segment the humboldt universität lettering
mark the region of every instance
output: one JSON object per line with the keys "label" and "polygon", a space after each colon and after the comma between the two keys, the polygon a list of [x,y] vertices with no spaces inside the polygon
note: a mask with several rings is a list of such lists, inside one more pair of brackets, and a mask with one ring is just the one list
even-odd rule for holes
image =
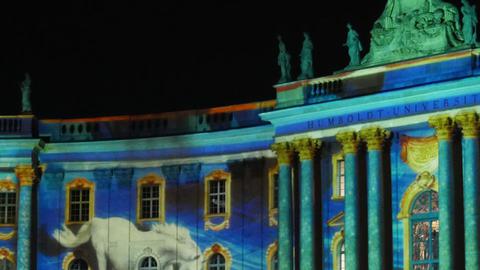
{"label": "humboldt universit\u00e4t lettering", "polygon": [[306,126],[307,130],[325,129],[344,126],[358,123],[383,120],[418,114],[457,108],[467,106],[478,105],[480,102],[479,94],[472,94],[470,95],[466,95],[421,102],[419,102],[382,108],[356,112],[344,115],[322,118],[322,119],[307,121]]}

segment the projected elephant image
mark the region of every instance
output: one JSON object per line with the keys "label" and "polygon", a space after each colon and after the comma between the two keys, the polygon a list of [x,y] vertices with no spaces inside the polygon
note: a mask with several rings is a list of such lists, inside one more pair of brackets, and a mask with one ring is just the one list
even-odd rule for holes
{"label": "projected elephant image", "polygon": [[53,233],[53,238],[66,248],[76,248],[90,241],[92,247],[98,262],[98,270],[102,270],[113,269],[117,270],[140,269],[140,264],[145,262],[144,258],[155,258],[155,262],[148,261],[149,265],[156,267],[147,269],[178,270],[192,270],[201,269],[203,259],[201,251],[195,242],[191,237],[188,229],[171,224],[156,224],[151,226],[150,230],[146,231],[139,230],[136,226],[126,219],[113,217],[107,219],[97,218],[93,218],[91,222],[83,224],[76,233],[64,225],[62,229],[56,229]]}

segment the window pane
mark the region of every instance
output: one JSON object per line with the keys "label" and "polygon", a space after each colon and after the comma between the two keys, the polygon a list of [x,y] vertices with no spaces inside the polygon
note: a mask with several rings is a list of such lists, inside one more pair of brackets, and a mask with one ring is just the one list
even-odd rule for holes
{"label": "window pane", "polygon": [[418,222],[413,224],[412,228],[413,236],[413,261],[421,261],[429,259],[429,242],[430,222]]}
{"label": "window pane", "polygon": [[88,201],[89,201],[89,190],[81,190],[82,198],[81,200],[85,202]]}
{"label": "window pane", "polygon": [[426,213],[430,212],[430,192],[424,192],[416,199],[412,212],[414,214]]}

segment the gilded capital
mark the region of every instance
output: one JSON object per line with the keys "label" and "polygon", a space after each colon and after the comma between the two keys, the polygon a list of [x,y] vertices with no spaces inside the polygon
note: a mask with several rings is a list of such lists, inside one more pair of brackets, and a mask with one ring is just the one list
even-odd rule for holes
{"label": "gilded capital", "polygon": [[438,139],[441,140],[450,140],[452,137],[454,129],[454,121],[447,115],[437,115],[429,118],[428,122],[430,126],[436,130],[436,134]]}
{"label": "gilded capital", "polygon": [[378,127],[369,127],[361,130],[359,135],[361,139],[367,143],[367,147],[369,151],[372,150],[382,150],[383,144],[386,139],[390,137],[391,132],[382,128]]}
{"label": "gilded capital", "polygon": [[277,155],[279,164],[286,164],[290,165],[293,156],[294,150],[292,146],[289,142],[283,142],[279,143],[274,143],[271,147],[271,148]]}
{"label": "gilded capital", "polygon": [[316,150],[320,148],[321,145],[321,141],[317,139],[304,138],[302,139],[298,139],[293,141],[293,146],[295,150],[299,153],[300,160],[311,160],[314,158]]}
{"label": "gilded capital", "polygon": [[342,144],[342,146],[344,154],[352,153],[354,154],[357,152],[359,143],[359,139],[356,132],[350,131],[344,131],[346,132],[341,132],[336,135],[336,140]]}
{"label": "gilded capital", "polygon": [[455,121],[458,126],[462,129],[462,133],[465,138],[476,138],[478,137],[478,133],[479,127],[480,126],[478,114],[474,111],[462,111],[455,116]]}
{"label": "gilded capital", "polygon": [[16,176],[19,180],[20,186],[31,186],[33,183],[35,179],[35,172],[34,167],[33,169],[31,165],[17,165],[16,169],[15,167],[15,172]]}

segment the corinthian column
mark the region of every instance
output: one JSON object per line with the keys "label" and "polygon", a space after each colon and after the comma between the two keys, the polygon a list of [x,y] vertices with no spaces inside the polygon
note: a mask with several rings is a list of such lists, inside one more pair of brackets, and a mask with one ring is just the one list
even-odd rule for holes
{"label": "corinthian column", "polygon": [[461,127],[463,135],[462,142],[463,188],[464,220],[465,252],[465,269],[476,269],[480,264],[480,237],[478,229],[480,225],[480,182],[478,170],[479,170],[479,155],[478,151],[479,145],[478,138],[479,122],[479,118],[476,112],[460,112],[455,118],[456,123]]}
{"label": "corinthian column", "polygon": [[300,203],[300,269],[305,270],[311,270],[316,269],[315,264],[314,252],[315,246],[314,241],[315,237],[314,232],[314,192],[315,188],[314,183],[314,169],[313,162],[316,150],[320,147],[321,143],[319,140],[306,138],[304,139],[295,140],[293,143],[295,149],[299,154],[301,165],[300,195],[299,196],[301,200]]}
{"label": "corinthian column", "polygon": [[279,266],[280,270],[293,270],[293,245],[292,214],[292,193],[291,164],[293,153],[293,147],[287,142],[282,143],[276,143],[272,145],[272,150],[276,152],[277,154],[279,166],[279,192],[278,196],[279,200],[278,205],[279,211],[278,215],[279,219],[278,228],[278,238],[279,246],[278,250]]}
{"label": "corinthian column", "polygon": [[30,260],[31,248],[31,224],[32,202],[32,186],[35,179],[35,173],[33,168],[29,165],[18,165],[15,169],[15,173],[19,182],[20,186],[18,220],[17,256],[17,269],[30,269],[31,264]]}
{"label": "corinthian column", "polygon": [[454,205],[455,201],[455,191],[452,153],[453,155],[452,140],[454,127],[454,123],[448,115],[438,115],[430,118],[429,123],[431,127],[435,128],[439,146],[439,162],[438,166],[439,194],[439,221],[440,225],[439,238],[439,265],[441,270],[447,270],[455,269],[455,261],[454,257],[455,251],[455,209]]}
{"label": "corinthian column", "polygon": [[367,158],[367,175],[368,219],[368,270],[382,270],[387,269],[386,265],[385,254],[386,247],[385,242],[385,212],[384,214],[385,202],[385,193],[383,159],[383,144],[386,138],[390,136],[390,132],[377,127],[373,127],[360,130],[360,136],[367,144],[368,153]]}
{"label": "corinthian column", "polygon": [[358,164],[357,155],[359,140],[355,132],[342,132],[336,135],[336,139],[341,143],[345,157],[345,243],[346,269],[351,270],[360,270],[360,208],[358,177]]}

